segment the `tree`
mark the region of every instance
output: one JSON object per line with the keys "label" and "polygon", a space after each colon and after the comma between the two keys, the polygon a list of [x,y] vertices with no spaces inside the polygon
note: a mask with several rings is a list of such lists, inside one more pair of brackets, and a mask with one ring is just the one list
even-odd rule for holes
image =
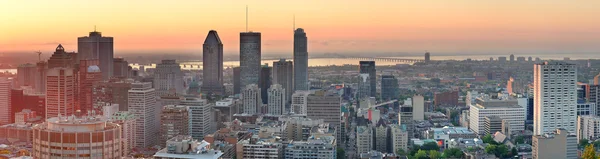
{"label": "tree", "polygon": [[580,140],[579,141],[579,146],[583,148],[587,148],[585,147],[589,144],[589,140],[587,139],[582,139]]}
{"label": "tree", "polygon": [[485,135],[482,139],[484,143],[488,143],[489,144],[493,142],[495,142],[490,134],[486,134],[488,135]]}
{"label": "tree", "polygon": [[457,148],[448,148],[443,151],[443,157],[448,158],[462,158],[464,154],[461,149]]}
{"label": "tree", "polygon": [[402,156],[406,155],[406,151],[401,148],[398,148],[396,151],[396,155],[401,156]]}
{"label": "tree", "polygon": [[345,159],[346,158],[345,154],[345,150],[341,148],[337,148],[337,155],[336,153],[337,159]]}
{"label": "tree", "polygon": [[441,156],[440,152],[436,150],[430,150],[429,153],[429,158],[432,159],[439,159]]}
{"label": "tree", "polygon": [[594,145],[592,144],[590,144],[586,146],[582,156],[582,159],[596,159],[597,157],[595,151]]}
{"label": "tree", "polygon": [[424,144],[419,148],[422,150],[434,150],[439,151],[440,148],[439,147],[436,142],[429,142]]}
{"label": "tree", "polygon": [[496,154],[496,158],[497,157],[505,158],[509,156],[508,154],[508,150],[509,151],[507,146],[505,145],[499,145],[501,146],[497,146],[496,152],[495,156]]}
{"label": "tree", "polygon": [[418,151],[414,156],[415,159],[425,159],[429,158],[427,156],[427,151],[423,150],[418,150]]}
{"label": "tree", "polygon": [[510,156],[511,155],[513,156],[518,155],[518,151],[517,151],[516,147],[513,147],[511,150]]}
{"label": "tree", "polygon": [[524,138],[523,136],[518,136],[517,138],[516,136],[515,143],[518,144],[520,143],[521,144],[525,143]]}
{"label": "tree", "polygon": [[496,152],[497,146],[495,145],[489,144],[491,145],[487,145],[485,149],[485,152],[488,154],[496,154]]}

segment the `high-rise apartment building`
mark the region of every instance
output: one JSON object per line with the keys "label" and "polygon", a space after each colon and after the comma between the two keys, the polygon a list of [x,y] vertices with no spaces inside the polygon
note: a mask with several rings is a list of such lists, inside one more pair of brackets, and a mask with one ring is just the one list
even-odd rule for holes
{"label": "high-rise apartment building", "polygon": [[577,143],[578,143],[576,135],[570,134],[568,130],[560,128],[545,134],[541,135],[537,135],[533,136],[532,141],[532,155],[533,159],[546,159],[550,158],[573,159],[577,159],[578,157]]}
{"label": "high-rise apartment building", "polygon": [[84,60],[95,59],[99,60],[99,67],[102,72],[102,79],[107,80],[113,77],[114,66],[113,64],[114,60],[114,56],[113,37],[106,37],[102,36],[101,32],[94,31],[89,33],[89,36],[79,37],[78,40],[78,60]]}
{"label": "high-rise apartment building", "polygon": [[408,133],[405,128],[401,127],[403,126],[393,124],[393,125],[388,126],[390,127],[391,143],[390,148],[391,146],[391,152],[397,152],[397,150],[401,149],[406,151],[408,147],[408,142],[409,138],[408,137]]}
{"label": "high-rise apartment building", "polygon": [[0,78],[0,125],[3,125],[12,123],[13,112],[11,108],[11,90],[13,82],[12,80],[5,77],[1,77],[3,78]]}
{"label": "high-rise apartment building", "polygon": [[188,128],[189,124],[188,115],[188,111],[186,107],[173,105],[167,105],[162,108],[161,112],[160,123],[161,123],[160,128],[160,141],[156,144],[161,144],[174,137],[180,135],[188,135]]}
{"label": "high-rise apartment building", "polygon": [[390,100],[399,98],[399,88],[398,81],[395,76],[391,75],[382,75],[381,80],[381,96],[382,100]]}
{"label": "high-rise apartment building", "polygon": [[291,108],[290,112],[292,112],[295,114],[301,114],[306,115],[307,111],[307,99],[310,93],[311,92],[305,91],[294,91],[296,92],[292,95],[291,104],[290,108]]}
{"label": "high-rise apartment building", "polygon": [[259,84],[259,78],[261,67],[261,33],[257,32],[241,32],[240,35],[240,88],[243,89],[248,85],[253,84]]}
{"label": "high-rise apartment building", "polygon": [[268,90],[268,99],[267,114],[278,115],[286,114],[287,112],[286,107],[287,103],[285,91],[286,93],[286,91],[282,86],[278,84],[273,84]]}
{"label": "high-rise apartment building", "polygon": [[367,126],[358,126],[356,129],[357,133],[356,134],[356,148],[357,146],[356,152],[357,154],[366,153],[370,151],[374,148],[373,143],[373,131],[371,127]]}
{"label": "high-rise apartment building", "polygon": [[97,65],[99,64],[98,60],[81,60],[79,66],[79,76],[77,93],[78,95],[78,101],[79,105],[77,106],[77,110],[81,110],[83,112],[94,110],[98,111],[101,110],[100,107],[94,109],[93,88],[94,83],[102,81],[102,76],[100,68]]}
{"label": "high-rise apartment building", "polygon": [[338,127],[341,123],[340,116],[341,118],[341,97],[336,95],[329,95],[324,92],[320,91],[315,92],[317,93],[311,94],[307,97],[307,117],[314,120],[323,119],[325,123],[329,123],[332,126]]}
{"label": "high-rise apartment building", "polygon": [[577,88],[576,84],[577,80],[577,70],[576,65],[564,62],[555,61],[536,64],[534,66],[534,135],[541,135],[552,132],[556,129],[563,128],[570,132],[576,132],[577,112]]}
{"label": "high-rise apartment building", "polygon": [[268,66],[268,64],[266,64],[262,66],[260,71],[259,86],[260,90],[261,88],[261,100],[263,104],[267,104],[268,100],[268,92],[267,92],[269,88],[272,84],[271,77],[271,67]]}
{"label": "high-rise apartment building", "polygon": [[243,112],[241,113],[250,114],[256,114],[261,113],[262,103],[261,92],[259,87],[255,84],[251,84],[246,86],[246,87],[242,92],[241,99],[242,97]]}
{"label": "high-rise apartment building", "polygon": [[134,142],[134,147],[142,148],[146,148],[154,146],[157,142],[157,138],[150,136],[154,136],[158,135],[159,123],[159,119],[156,118],[157,111],[156,102],[155,90],[150,82],[137,82],[131,84],[131,88],[128,92],[128,103],[129,107],[128,111],[132,113],[136,118],[136,124],[135,122],[136,129]]}
{"label": "high-rise apartment building", "polygon": [[204,42],[203,47],[203,79],[201,91],[210,94],[216,94],[223,95],[225,90],[223,84],[223,45],[216,31],[214,30],[210,30]]}
{"label": "high-rise apartment building", "polygon": [[188,115],[189,120],[188,121],[188,127],[189,135],[194,139],[199,140],[204,139],[204,136],[212,133],[217,130],[215,130],[213,125],[214,123],[214,112],[213,114],[214,108],[214,103],[208,103],[206,100],[197,98],[189,97],[182,99],[179,105],[187,108],[189,114]]}
{"label": "high-rise apartment building", "polygon": [[23,86],[30,86],[33,88],[35,88],[35,81],[37,69],[36,65],[28,63],[27,64],[23,64],[18,66],[17,69],[17,81],[14,85],[18,87]]}
{"label": "high-rise apartment building", "polygon": [[181,71],[181,66],[174,60],[162,60],[161,64],[157,64],[154,76],[154,80],[153,83],[156,90],[156,95],[161,96],[167,94],[177,93],[178,94],[184,94],[185,92],[183,77],[183,73]]}
{"label": "high-rise apartment building", "polygon": [[74,114],[75,110],[75,95],[76,91],[75,84],[75,77],[74,72],[72,68],[52,68],[47,71],[46,92],[46,113],[45,117],[47,118],[63,116],[70,116]]}
{"label": "high-rise apartment building", "polygon": [[307,38],[306,34],[302,28],[299,28],[294,31],[294,47],[293,58],[294,72],[293,70],[294,76],[294,90],[309,90],[308,79],[308,52],[307,50],[308,46]]}
{"label": "high-rise apartment building", "polygon": [[376,70],[375,61],[360,61],[359,64],[359,72],[362,74],[368,74],[370,79],[370,97],[374,97],[377,93],[376,89],[377,91]]}
{"label": "high-rise apartment building", "polygon": [[273,84],[280,84],[285,90],[285,95],[287,100],[286,103],[289,103],[291,99],[292,94],[294,91],[294,85],[293,81],[294,79],[293,75],[294,75],[293,71],[294,71],[293,65],[291,61],[286,61],[285,59],[281,59],[278,61],[273,62]]}
{"label": "high-rise apartment building", "polygon": [[600,117],[596,116],[588,115],[581,115],[583,116],[578,116],[577,129],[577,135],[578,141],[582,139],[586,139],[591,141],[595,141],[595,140],[600,138]]}

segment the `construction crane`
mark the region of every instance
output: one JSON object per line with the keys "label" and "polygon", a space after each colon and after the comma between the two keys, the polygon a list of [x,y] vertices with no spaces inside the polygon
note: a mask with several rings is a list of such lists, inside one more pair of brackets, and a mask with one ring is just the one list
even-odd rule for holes
{"label": "construction crane", "polygon": [[41,61],[41,55],[42,53],[43,52],[39,51],[34,52],[38,54],[38,62]]}

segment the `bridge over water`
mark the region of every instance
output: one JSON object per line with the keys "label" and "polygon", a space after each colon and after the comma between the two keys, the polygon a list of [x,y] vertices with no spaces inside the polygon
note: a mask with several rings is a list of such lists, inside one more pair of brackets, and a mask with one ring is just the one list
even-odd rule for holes
{"label": "bridge over water", "polygon": [[[383,57],[347,57],[339,56],[337,57],[327,57],[309,58],[309,60],[312,59],[339,59],[341,60],[346,59],[364,61],[375,61],[388,62],[407,63],[411,63],[424,62],[424,59],[407,59],[403,58]],[[201,69],[202,67],[202,61],[198,60],[178,60],[178,61],[183,69]],[[226,60],[228,61],[224,61],[224,66],[235,66],[239,65],[239,62],[235,60]],[[277,58],[271,58],[267,59],[262,59],[261,65],[265,61],[273,61],[280,60]],[[287,59],[290,60],[292,59]]]}

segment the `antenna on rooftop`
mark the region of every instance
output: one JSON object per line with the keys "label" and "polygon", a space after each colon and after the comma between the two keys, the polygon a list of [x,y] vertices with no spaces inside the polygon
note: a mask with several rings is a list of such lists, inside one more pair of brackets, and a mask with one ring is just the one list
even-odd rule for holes
{"label": "antenna on rooftop", "polygon": [[39,51],[34,52],[38,54],[38,61],[41,61],[41,56],[42,52],[38,50]]}
{"label": "antenna on rooftop", "polygon": [[96,32],[96,25],[94,25],[94,32]]}
{"label": "antenna on rooftop", "polygon": [[246,4],[246,32],[248,32],[248,7]]}
{"label": "antenna on rooftop", "polygon": [[295,13],[293,16],[293,30],[296,30],[295,25]]}

